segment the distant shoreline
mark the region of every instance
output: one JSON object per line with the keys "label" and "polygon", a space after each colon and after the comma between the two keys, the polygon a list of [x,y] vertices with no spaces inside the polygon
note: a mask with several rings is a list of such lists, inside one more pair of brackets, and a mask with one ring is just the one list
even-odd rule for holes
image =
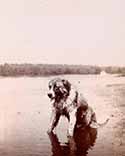
{"label": "distant shoreline", "polygon": [[29,63],[21,64],[11,64],[5,63],[0,65],[0,76],[5,77],[17,77],[26,76],[33,77],[50,76],[55,75],[72,74],[78,74],[82,75],[93,74],[99,74],[102,72],[100,71],[105,71],[106,73],[113,74],[119,74],[119,76],[125,75],[125,67],[113,66],[102,66],[84,65],[78,65],[54,64],[27,64]]}

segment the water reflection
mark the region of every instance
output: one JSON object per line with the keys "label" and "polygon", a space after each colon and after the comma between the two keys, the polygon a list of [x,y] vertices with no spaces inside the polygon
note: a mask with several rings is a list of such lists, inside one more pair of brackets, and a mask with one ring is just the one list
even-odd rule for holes
{"label": "water reflection", "polygon": [[86,156],[88,153],[89,149],[90,149],[94,146],[97,136],[97,129],[89,128],[87,128],[83,130],[80,129],[75,132],[74,138],[73,140],[75,141],[70,141],[69,139],[68,143],[62,144],[61,145],[61,141],[60,143],[58,137],[56,134],[52,133],[48,134],[49,135],[50,143],[51,141],[52,151],[52,156]]}

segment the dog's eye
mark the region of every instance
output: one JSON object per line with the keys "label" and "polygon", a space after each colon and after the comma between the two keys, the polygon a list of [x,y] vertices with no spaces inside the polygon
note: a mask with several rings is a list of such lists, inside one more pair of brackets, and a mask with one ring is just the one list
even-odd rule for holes
{"label": "dog's eye", "polygon": [[52,87],[51,85],[48,86],[50,90]]}

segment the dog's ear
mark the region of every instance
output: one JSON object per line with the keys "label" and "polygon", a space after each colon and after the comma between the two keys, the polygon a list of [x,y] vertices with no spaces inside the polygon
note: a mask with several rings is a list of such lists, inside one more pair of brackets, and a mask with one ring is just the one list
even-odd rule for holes
{"label": "dog's ear", "polygon": [[67,80],[63,79],[62,81],[64,86],[68,92],[69,93],[71,89],[71,83]]}

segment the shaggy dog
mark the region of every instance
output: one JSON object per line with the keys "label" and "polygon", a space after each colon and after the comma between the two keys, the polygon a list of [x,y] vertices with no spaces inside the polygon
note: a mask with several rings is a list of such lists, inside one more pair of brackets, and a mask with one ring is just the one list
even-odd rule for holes
{"label": "shaggy dog", "polygon": [[68,134],[69,136],[73,136],[74,129],[76,128],[88,126],[94,123],[96,123],[96,119],[95,114],[90,106],[88,106],[88,104],[82,95],[78,93],[79,92],[75,90],[69,81],[64,79],[56,78],[57,79],[52,79],[49,83],[49,88],[48,97],[51,99],[52,103],[52,111],[50,123],[49,127],[48,132],[52,132],[57,125],[61,115],[63,115],[68,118],[69,123],[68,130]]}
{"label": "shaggy dog", "polygon": [[52,132],[57,125],[61,115],[63,115],[68,118],[69,123],[68,130],[68,134],[69,136],[73,136],[75,128],[83,128],[91,126],[89,127],[97,128],[99,124],[97,124],[96,120],[96,116],[93,110],[88,104],[82,95],[78,91],[74,89],[73,85],[67,80],[59,78],[55,78],[57,79],[52,79],[49,83],[49,88],[48,97],[51,99],[52,103],[52,111],[50,123],[48,131],[48,133]]}

